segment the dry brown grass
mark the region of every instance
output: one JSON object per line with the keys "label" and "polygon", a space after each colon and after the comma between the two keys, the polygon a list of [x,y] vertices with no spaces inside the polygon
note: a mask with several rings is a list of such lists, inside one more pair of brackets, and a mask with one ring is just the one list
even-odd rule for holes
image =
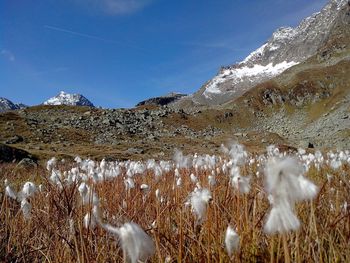
{"label": "dry brown grass", "polygon": [[[272,250],[274,259],[284,262],[282,236],[268,236],[261,230],[269,207],[263,187],[262,179],[254,177],[252,184],[252,191],[247,195],[240,195],[228,184],[228,176],[223,174],[217,175],[217,185],[211,188],[213,199],[208,208],[206,221],[201,225],[196,225],[196,218],[184,204],[194,187],[189,178],[190,170],[182,170],[183,187],[172,189],[175,182],[173,173],[165,174],[160,181],[156,182],[152,172],[136,177],[136,184],[146,183],[152,188],[148,194],[143,194],[137,187],[127,193],[121,176],[112,181],[96,184],[95,189],[100,198],[103,221],[115,225],[131,221],[139,224],[155,241],[157,250],[150,262],[164,262],[166,257],[171,257],[172,262],[228,262],[232,260],[236,262],[270,262]],[[19,209],[18,203],[4,196],[1,188],[0,239],[0,261],[7,262],[119,262],[123,261],[121,249],[116,240],[101,228],[85,229],[81,220],[89,209],[80,205],[76,184],[60,190],[48,182],[46,172],[40,168],[34,171],[22,171],[14,175],[14,165],[1,165],[1,179],[7,178],[18,188],[26,180],[33,180],[37,183],[44,183],[46,190],[38,193],[30,200],[33,207],[32,219],[25,221]],[[342,207],[345,202],[350,203],[349,166],[344,166],[336,173],[325,165],[321,170],[311,169],[307,176],[316,182],[320,188],[319,196],[312,202],[303,203],[297,206],[297,213],[303,225],[298,232],[287,234],[288,248],[292,262],[350,262],[350,220],[349,207]],[[239,252],[230,259],[225,251],[223,243],[225,231],[228,225],[236,226],[241,239]],[[258,168],[245,166],[242,170],[243,175],[253,175]],[[207,172],[203,171],[198,175],[203,187],[207,187]],[[155,196],[156,188],[166,200],[161,203]],[[74,221],[74,231],[69,230],[69,219]],[[331,182],[326,180],[328,172],[334,176]],[[152,221],[156,221],[156,228],[151,227]],[[123,199],[128,207],[122,207]]]}

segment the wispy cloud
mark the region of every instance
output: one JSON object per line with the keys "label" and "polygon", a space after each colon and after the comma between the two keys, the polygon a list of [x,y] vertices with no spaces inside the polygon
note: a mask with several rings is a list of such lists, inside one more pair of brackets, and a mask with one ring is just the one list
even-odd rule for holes
{"label": "wispy cloud", "polygon": [[66,33],[77,36],[87,38],[98,40],[105,42],[115,43],[119,43],[120,42],[112,41],[107,39],[92,35],[70,30],[58,27],[48,25],[44,25],[45,28],[52,30]]}
{"label": "wispy cloud", "polygon": [[113,44],[117,44],[121,46],[127,47],[144,51],[146,50],[134,44],[133,42],[129,41],[121,40],[123,41],[117,41],[108,39],[94,35],[75,31],[59,27],[48,25],[44,25],[44,28],[54,31],[60,32],[72,35],[79,37],[91,39],[104,42],[107,43]]}
{"label": "wispy cloud", "polygon": [[93,8],[93,9],[102,11],[107,14],[112,15],[122,15],[134,13],[141,10],[155,1],[156,0],[75,0],[78,1],[80,5],[83,5],[89,8]]}
{"label": "wispy cloud", "polygon": [[107,12],[109,12],[113,14],[126,14],[133,13],[144,8],[152,2],[151,0],[104,0],[100,2],[105,5],[105,7]]}
{"label": "wispy cloud", "polygon": [[15,62],[15,57],[13,53],[9,50],[5,49],[2,49],[0,52],[0,53],[3,57],[9,61],[13,62],[14,60]]}

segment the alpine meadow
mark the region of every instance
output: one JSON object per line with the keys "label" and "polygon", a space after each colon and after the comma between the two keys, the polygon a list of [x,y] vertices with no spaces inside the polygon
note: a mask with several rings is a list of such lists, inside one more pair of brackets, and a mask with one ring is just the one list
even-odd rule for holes
{"label": "alpine meadow", "polygon": [[[0,75],[0,163],[0,262],[7,262],[271,262],[350,262],[350,0],[275,1],[209,1],[116,0],[58,1],[54,0],[43,3],[18,3],[7,1],[0,4],[0,27],[4,40],[0,45],[0,66],[6,74]],[[222,66],[235,59],[240,62]],[[212,68],[220,68],[213,77]]]}

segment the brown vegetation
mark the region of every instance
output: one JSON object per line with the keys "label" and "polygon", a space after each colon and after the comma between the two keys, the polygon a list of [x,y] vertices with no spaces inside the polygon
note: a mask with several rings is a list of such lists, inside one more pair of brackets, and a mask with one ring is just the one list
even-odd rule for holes
{"label": "brown vegetation", "polygon": [[[141,192],[138,187],[127,193],[121,176],[112,181],[96,184],[95,189],[100,198],[103,221],[116,225],[130,221],[137,223],[152,237],[156,244],[156,253],[150,262],[164,262],[167,257],[172,262],[230,262],[223,244],[225,231],[228,225],[236,227],[241,239],[239,251],[230,259],[236,262],[270,262],[272,252],[275,260],[283,261],[284,255],[281,236],[268,236],[261,230],[269,207],[263,187],[263,179],[253,176],[251,192],[247,195],[239,195],[229,184],[227,175],[221,173],[217,175],[217,185],[211,188],[213,199],[208,207],[207,220],[201,225],[196,224],[196,218],[184,204],[194,187],[189,178],[190,170],[181,170],[183,181],[182,187],[176,188],[173,172],[164,175],[160,181],[155,181],[153,173],[149,172],[135,177],[137,186],[144,182],[150,186],[150,192],[146,194]],[[24,181],[31,180],[37,183],[43,183],[45,190],[37,193],[30,201],[33,207],[32,218],[26,221],[21,213],[17,202],[5,196],[2,187],[0,198],[1,208],[0,219],[0,261],[9,262],[122,262],[121,248],[113,237],[100,228],[92,229],[84,229],[82,219],[89,208],[81,206],[76,184],[61,190],[49,183],[47,172],[40,168],[29,172],[14,173],[14,165],[1,165],[1,179],[8,178],[18,189]],[[297,213],[302,223],[301,229],[296,233],[288,233],[288,246],[292,262],[349,262],[350,258],[349,246],[350,238],[350,210],[348,205],[350,201],[349,167],[344,165],[337,173],[324,165],[319,172],[313,167],[307,175],[321,188],[315,201],[298,205]],[[260,169],[254,165],[242,167],[243,175],[253,175]],[[208,187],[207,178],[210,172],[203,171],[198,174],[203,187]],[[159,189],[164,201],[160,202],[155,195],[155,189]],[[327,181],[327,174],[334,175],[331,180]],[[151,226],[154,221],[156,226]]]}

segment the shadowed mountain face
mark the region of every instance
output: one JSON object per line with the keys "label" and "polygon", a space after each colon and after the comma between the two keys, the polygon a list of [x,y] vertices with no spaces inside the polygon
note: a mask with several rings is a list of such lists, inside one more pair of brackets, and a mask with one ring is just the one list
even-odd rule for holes
{"label": "shadowed mountain face", "polygon": [[[277,76],[289,68],[305,61],[334,40],[334,38],[342,38],[342,34],[335,35],[334,28],[337,27],[339,32],[348,28],[348,16],[349,8],[347,0],[331,0],[321,11],[303,20],[296,28],[286,27],[278,29],[266,43],[258,49],[251,53],[245,60],[240,63],[221,68],[219,72],[215,77],[204,84],[200,90],[193,95],[190,99],[194,104],[211,105],[218,105],[238,97],[256,85]],[[188,101],[188,97],[183,99]]]}
{"label": "shadowed mountain face", "polygon": [[164,106],[174,102],[187,95],[184,94],[172,93],[169,94],[164,96],[152,98],[139,102],[136,106],[136,107],[143,106],[151,105],[152,106]]}
{"label": "shadowed mountain face", "polygon": [[5,98],[0,97],[0,112],[4,112],[10,110],[14,110],[18,109],[18,106],[17,106],[12,102],[9,100]]}
{"label": "shadowed mountain face", "polygon": [[14,103],[6,98],[0,97],[0,112],[3,112],[13,110],[22,109],[27,107],[27,105],[20,103]]}

